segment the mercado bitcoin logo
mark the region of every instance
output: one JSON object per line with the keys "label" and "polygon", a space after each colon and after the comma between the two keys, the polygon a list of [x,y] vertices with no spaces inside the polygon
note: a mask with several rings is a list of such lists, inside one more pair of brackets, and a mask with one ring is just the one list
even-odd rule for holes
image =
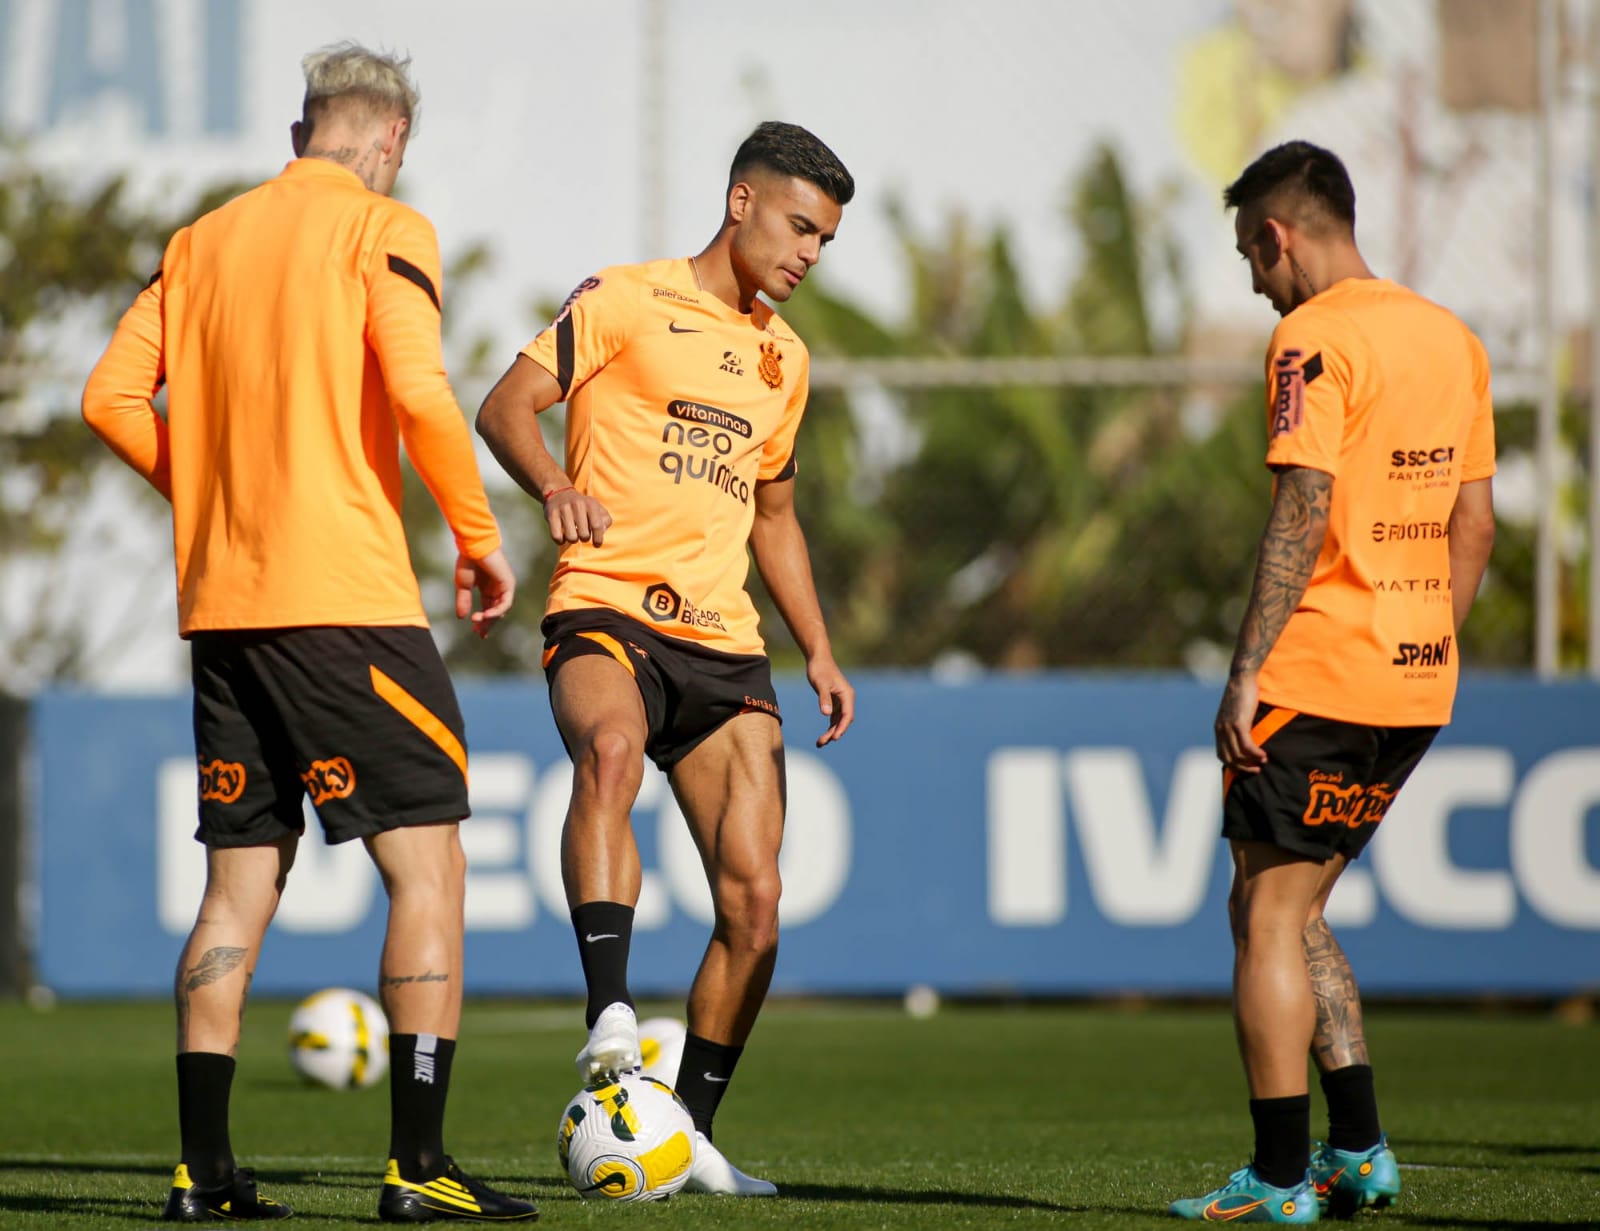
{"label": "mercado bitcoin logo", "polygon": [[667,622],[676,620],[682,608],[682,599],[672,587],[664,583],[655,583],[645,591],[642,605],[645,612],[656,622]]}

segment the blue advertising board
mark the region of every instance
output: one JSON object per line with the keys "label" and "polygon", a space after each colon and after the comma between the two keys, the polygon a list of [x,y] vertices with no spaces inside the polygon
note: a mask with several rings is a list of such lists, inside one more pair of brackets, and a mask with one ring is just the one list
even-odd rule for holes
{"label": "blue advertising board", "polygon": [[[837,746],[812,747],[823,723],[804,681],[780,681],[789,767],[782,945],[774,988],[792,991],[892,992],[921,982],[955,994],[1225,993],[1232,959],[1224,913],[1230,870],[1219,838],[1220,776],[1209,741],[1218,688],[1172,678],[1045,675],[944,684],[913,676],[860,677],[857,724]],[[1455,717],[1334,895],[1329,914],[1369,993],[1564,992],[1600,984],[1600,687],[1479,678],[1463,686]],[[65,995],[164,993],[203,886],[203,851],[193,840],[197,789],[187,696],[127,699],[50,692],[33,709],[38,979]],[[474,993],[569,994],[582,983],[561,886],[558,850],[571,773],[539,684],[467,683],[459,691],[469,731],[474,816],[461,827],[468,858],[467,987]],[[384,892],[360,843],[326,848],[313,820],[253,981],[256,991],[291,993],[333,984],[373,984],[385,915]],[[710,903],[696,854],[664,779],[649,769],[633,816],[645,867],[631,967],[636,992],[686,988],[709,933]]]}

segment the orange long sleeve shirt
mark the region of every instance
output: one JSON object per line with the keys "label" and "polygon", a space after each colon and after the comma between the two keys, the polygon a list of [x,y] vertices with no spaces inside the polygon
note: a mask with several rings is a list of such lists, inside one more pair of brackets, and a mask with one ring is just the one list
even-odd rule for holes
{"label": "orange long sleeve shirt", "polygon": [[[273,179],[179,230],[167,246],[160,271],[127,311],[86,386],[81,410],[92,430],[172,502],[180,631],[325,625],[427,625],[401,522],[400,441],[443,513],[462,552],[480,560],[500,545],[467,426],[443,371],[439,312],[440,257],[433,226],[415,210],[367,189],[353,173],[324,159],[298,159]],[[164,380],[169,391],[165,419],[151,403]]]}

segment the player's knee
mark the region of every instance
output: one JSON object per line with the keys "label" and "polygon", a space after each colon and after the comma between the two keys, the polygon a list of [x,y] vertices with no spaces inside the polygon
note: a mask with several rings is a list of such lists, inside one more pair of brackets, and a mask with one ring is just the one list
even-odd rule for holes
{"label": "player's knee", "polygon": [[738,948],[762,953],[776,946],[778,933],[778,918],[781,882],[775,870],[771,873],[745,877],[723,877],[717,888],[717,910],[729,939]]}
{"label": "player's knee", "polygon": [[594,792],[604,799],[620,797],[630,800],[637,794],[643,777],[642,750],[632,736],[623,731],[610,729],[597,732],[586,742],[577,758],[574,790],[586,789]]}

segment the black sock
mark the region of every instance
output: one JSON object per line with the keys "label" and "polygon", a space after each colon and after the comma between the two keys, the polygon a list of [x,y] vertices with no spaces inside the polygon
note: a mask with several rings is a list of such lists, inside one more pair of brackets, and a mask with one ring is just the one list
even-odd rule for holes
{"label": "black sock", "polygon": [[1376,1145],[1382,1137],[1375,1096],[1373,1072],[1371,1065],[1357,1064],[1326,1072],[1321,1075],[1321,1085],[1327,1101],[1329,1120],[1329,1132],[1327,1144],[1337,1149],[1353,1152],[1363,1152]]}
{"label": "black sock", "polygon": [[611,1004],[619,1002],[634,1006],[627,984],[627,969],[635,909],[616,902],[596,901],[581,904],[572,910],[571,915],[587,987],[586,1026],[592,1027],[602,1011]]}
{"label": "black sock", "polygon": [[443,1123],[451,1066],[457,1041],[428,1034],[391,1034],[390,1041],[391,1140],[389,1154],[397,1163],[402,1178],[414,1182],[425,1182],[441,1174],[444,1168]]}
{"label": "black sock", "polygon": [[212,1188],[231,1178],[235,1166],[229,1134],[229,1100],[236,1063],[233,1057],[217,1053],[187,1052],[176,1056],[182,1161],[187,1166],[191,1180],[201,1188]]}
{"label": "black sock", "polygon": [[1254,1167],[1259,1177],[1269,1184],[1282,1188],[1294,1187],[1302,1181],[1309,1167],[1310,1141],[1309,1116],[1310,1094],[1269,1099],[1251,1099],[1249,1105],[1255,1131]]}
{"label": "black sock", "polygon": [[687,1033],[675,1090],[690,1111],[695,1127],[711,1141],[713,1120],[744,1047],[714,1043],[692,1033]]}

